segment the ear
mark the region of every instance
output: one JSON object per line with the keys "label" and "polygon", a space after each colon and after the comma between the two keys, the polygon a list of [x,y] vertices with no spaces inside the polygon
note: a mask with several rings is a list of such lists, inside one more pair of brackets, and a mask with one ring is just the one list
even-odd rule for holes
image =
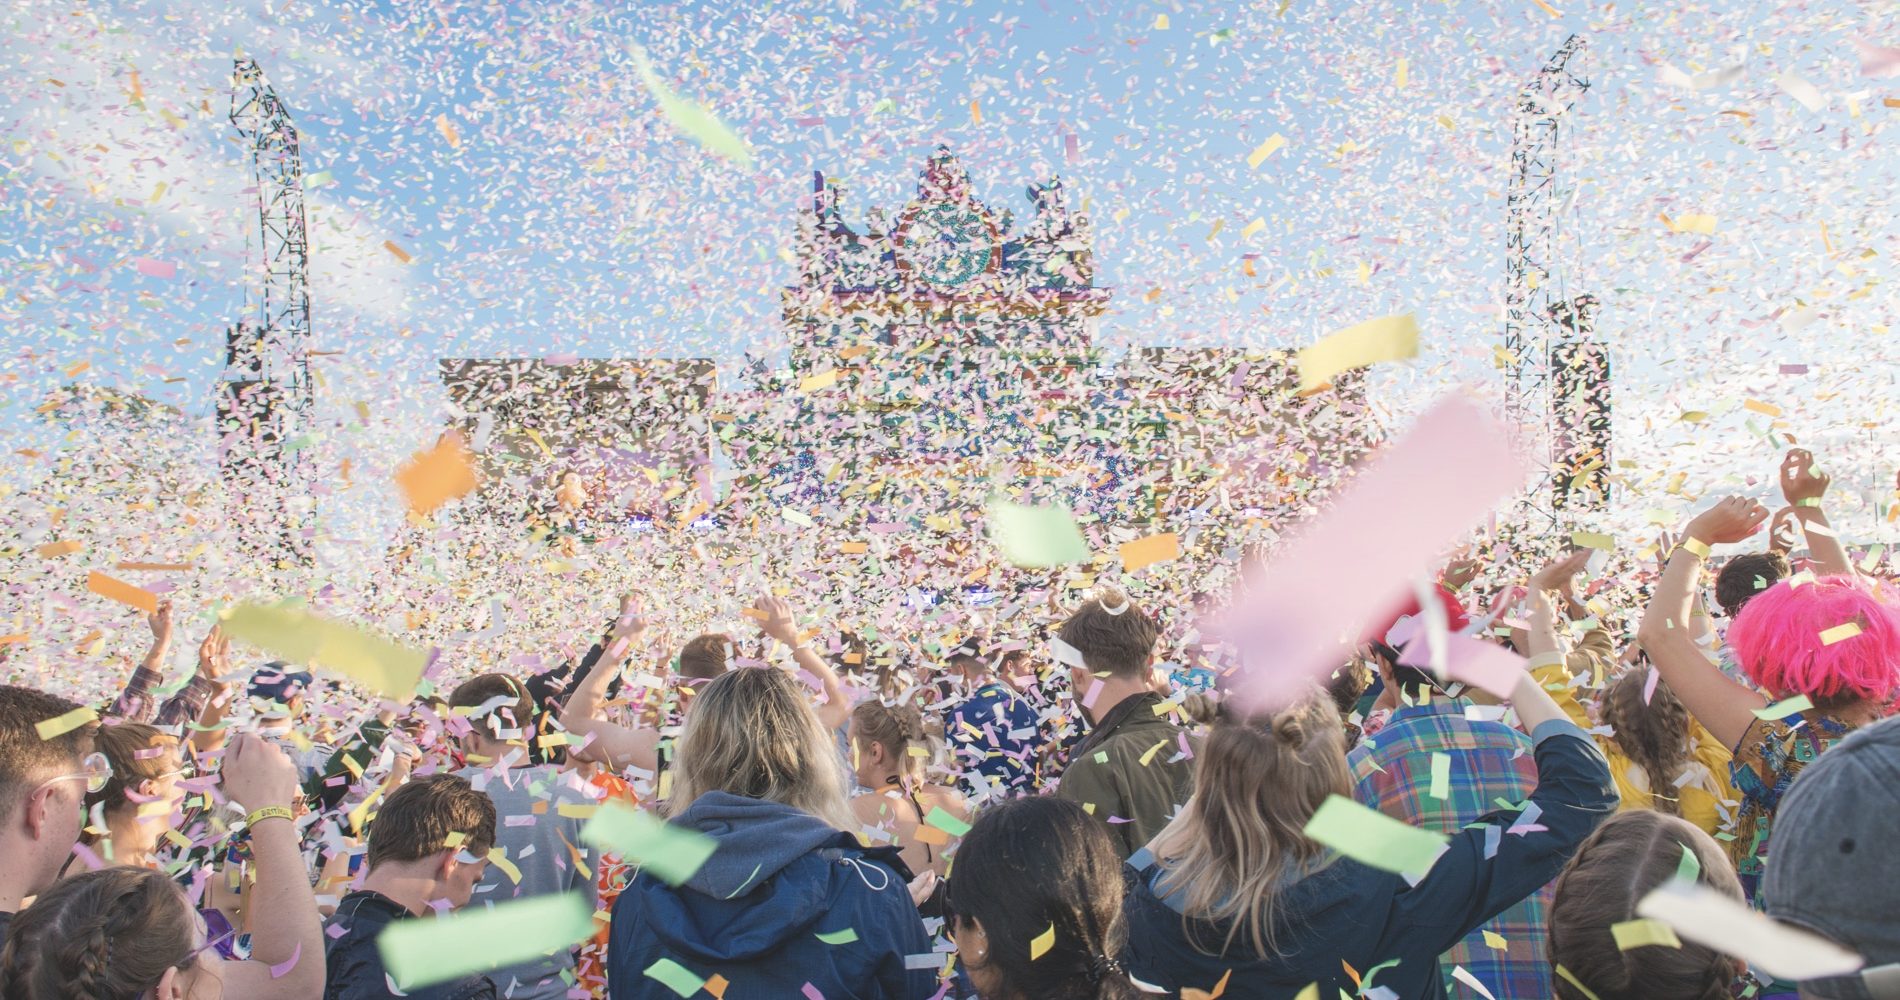
{"label": "ear", "polygon": [[458,850],[453,848],[440,851],[431,869],[432,877],[439,882],[446,882],[454,872],[457,862]]}
{"label": "ear", "polygon": [[179,980],[179,974],[177,968],[167,968],[162,975],[158,983],[154,986],[149,995],[154,1000],[183,1000],[185,994],[183,985]]}
{"label": "ear", "polygon": [[22,814],[27,831],[32,838],[37,839],[43,836],[51,813],[50,799],[58,794],[58,782],[41,787],[28,797],[22,810]]}

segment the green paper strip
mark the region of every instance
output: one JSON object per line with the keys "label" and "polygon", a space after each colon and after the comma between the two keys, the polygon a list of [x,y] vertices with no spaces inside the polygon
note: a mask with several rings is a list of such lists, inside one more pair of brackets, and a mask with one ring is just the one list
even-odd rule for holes
{"label": "green paper strip", "polygon": [[261,647],[292,663],[313,663],[345,674],[388,697],[402,702],[415,693],[428,659],[424,650],[406,646],[353,626],[327,620],[308,612],[280,605],[243,604],[229,612],[220,624],[225,635],[239,642]]}
{"label": "green paper strip", "polygon": [[1753,710],[1755,716],[1765,721],[1777,721],[1794,714],[1810,710],[1814,707],[1809,697],[1803,695],[1781,701],[1761,709]]}
{"label": "green paper strip", "polygon": [[693,876],[717,850],[717,841],[702,834],[666,823],[650,814],[611,800],[600,807],[579,834],[584,842],[618,854],[670,885],[678,886]]}
{"label": "green paper strip", "polygon": [[1679,881],[1694,882],[1698,881],[1702,869],[1698,858],[1694,851],[1686,844],[1679,844],[1682,849],[1682,854],[1675,877]]}
{"label": "green paper strip", "polygon": [[511,901],[490,907],[472,906],[443,918],[424,918],[396,921],[377,938],[377,947],[395,984],[406,991],[543,957],[571,947],[594,934],[593,906],[580,893],[568,893]]}
{"label": "green paper strip", "polygon": [[1044,568],[1087,562],[1090,557],[1089,549],[1069,510],[1062,506],[1044,507],[1029,507],[994,498],[987,509],[990,538],[1007,561],[1019,567]]}
{"label": "green paper strip", "polygon": [[1449,786],[1452,760],[1448,753],[1434,752],[1431,758],[1431,782],[1428,794],[1433,798],[1443,801],[1449,799]]}
{"label": "green paper strip", "polygon": [[647,90],[654,96],[666,118],[678,129],[690,137],[702,147],[743,167],[750,168],[754,162],[752,154],[746,143],[707,109],[693,101],[676,96],[661,80],[652,67],[643,50],[635,48],[632,54],[636,73]]}
{"label": "green paper strip", "polygon": [[816,934],[817,939],[827,944],[834,945],[842,945],[852,943],[860,940],[854,928],[848,927],[837,931]]}
{"label": "green paper strip", "polygon": [[971,825],[959,819],[945,810],[940,806],[936,806],[923,818],[926,824],[944,831],[952,836],[960,837],[965,835],[971,830]]}
{"label": "green paper strip", "polygon": [[704,987],[706,980],[671,959],[661,958],[646,969],[643,975],[657,980],[671,989],[681,997],[691,997]]}
{"label": "green paper strip", "polygon": [[1364,806],[1349,798],[1335,794],[1330,795],[1305,826],[1304,835],[1360,863],[1390,872],[1418,876],[1428,872],[1448,843],[1448,836],[1417,828]]}

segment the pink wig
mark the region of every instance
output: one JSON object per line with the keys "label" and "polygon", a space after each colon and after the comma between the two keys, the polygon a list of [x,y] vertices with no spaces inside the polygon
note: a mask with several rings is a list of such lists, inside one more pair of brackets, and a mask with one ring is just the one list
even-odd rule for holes
{"label": "pink wig", "polygon": [[[1859,699],[1885,705],[1900,687],[1900,610],[1887,600],[1885,590],[1850,577],[1834,576],[1796,585],[1785,579],[1750,599],[1728,631],[1727,640],[1747,674],[1758,685],[1783,697],[1806,695],[1820,708],[1837,708]],[[1821,634],[1850,623],[1860,632],[1827,644]]]}

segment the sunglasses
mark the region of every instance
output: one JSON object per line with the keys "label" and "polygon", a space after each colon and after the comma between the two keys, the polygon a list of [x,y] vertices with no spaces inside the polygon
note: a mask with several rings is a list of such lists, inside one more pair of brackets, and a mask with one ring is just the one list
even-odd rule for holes
{"label": "sunglasses", "polygon": [[93,752],[81,759],[82,771],[75,773],[59,775],[40,782],[39,789],[60,781],[82,779],[86,781],[88,793],[97,793],[102,791],[113,777],[113,771],[109,760],[103,753]]}

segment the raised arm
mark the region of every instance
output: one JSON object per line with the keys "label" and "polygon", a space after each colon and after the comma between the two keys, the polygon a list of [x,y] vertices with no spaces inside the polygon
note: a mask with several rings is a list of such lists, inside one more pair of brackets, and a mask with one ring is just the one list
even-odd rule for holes
{"label": "raised arm", "polygon": [[191,684],[204,683],[208,688],[208,696],[198,712],[190,739],[191,746],[200,754],[215,752],[226,744],[226,727],[224,721],[233,695],[230,682],[224,679],[229,675],[229,639],[215,626],[201,644],[198,653],[198,671]]}
{"label": "raised arm", "polygon": [[152,693],[163,679],[164,662],[169,653],[173,630],[171,602],[162,600],[147,620],[153,639],[145,656],[128,681],[124,689],[110,708],[108,714],[133,722],[148,723],[154,719],[157,707],[152,701]]}
{"label": "raised arm", "polygon": [[649,771],[657,769],[660,734],[656,729],[627,727],[605,720],[601,715],[608,689],[631,651],[638,646],[646,634],[649,624],[633,594],[622,599],[616,624],[600,657],[576,684],[560,713],[561,724],[567,731],[589,738],[584,746],[571,749],[570,756],[577,760],[602,763],[615,769],[633,767]]}
{"label": "raised arm", "polygon": [[792,648],[794,663],[820,680],[824,701],[815,706],[819,718],[828,730],[837,730],[846,724],[852,707],[836,672],[799,634],[791,606],[783,600],[768,594],[760,598],[755,607],[760,632]]}
{"label": "raised arm", "polygon": [[[1551,597],[1552,590],[1564,590],[1569,581],[1588,559],[1589,553],[1585,549],[1560,559],[1531,576],[1527,589],[1528,621],[1526,650],[1532,668],[1526,676],[1558,711],[1557,717],[1568,719],[1580,727],[1589,726],[1588,714],[1575,696],[1564,653],[1555,628],[1555,607]],[[1526,732],[1534,732],[1537,722],[1527,717],[1514,692],[1514,703]],[[1542,717],[1542,703],[1533,699],[1530,707],[1532,715]]]}
{"label": "raised arm", "polygon": [[1690,627],[1693,591],[1711,545],[1739,542],[1756,532],[1768,515],[1766,509],[1753,500],[1734,496],[1725,498],[1690,522],[1653,592],[1638,632],[1638,640],[1662,678],[1698,721],[1727,746],[1733,747],[1744,735],[1753,718],[1752,712],[1767,703],[1759,693],[1727,677],[1702,651]]}
{"label": "raised arm", "polygon": [[281,814],[256,818],[249,829],[256,875],[250,898],[252,960],[223,963],[221,980],[225,997],[271,996],[294,1000],[314,1000],[323,992],[326,970],[321,919],[300,851],[298,831],[289,815],[298,791],[296,767],[282,751],[252,734],[239,737],[227,753],[220,780],[224,795],[251,816],[264,809],[281,809]]}
{"label": "raised arm", "polygon": [[1831,477],[1817,468],[1810,452],[1799,448],[1788,451],[1781,466],[1780,479],[1784,496],[1793,510],[1793,516],[1800,525],[1818,575],[1855,575],[1855,571],[1843,545],[1831,527],[1821,507],[1822,498],[1831,483]]}

